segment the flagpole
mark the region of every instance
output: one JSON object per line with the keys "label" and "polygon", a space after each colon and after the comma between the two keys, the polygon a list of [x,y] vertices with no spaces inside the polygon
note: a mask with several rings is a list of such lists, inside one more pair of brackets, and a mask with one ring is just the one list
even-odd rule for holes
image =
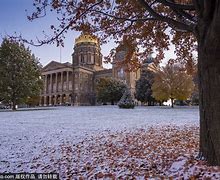
{"label": "flagpole", "polygon": [[62,46],[60,46],[60,64],[62,61]]}

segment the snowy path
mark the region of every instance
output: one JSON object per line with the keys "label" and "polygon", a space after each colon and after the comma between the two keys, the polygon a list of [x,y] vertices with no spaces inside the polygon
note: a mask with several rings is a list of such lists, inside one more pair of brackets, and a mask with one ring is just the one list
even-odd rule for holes
{"label": "snowy path", "polygon": [[[98,107],[64,107],[52,108],[48,110],[22,111],[12,112],[0,112],[0,172],[33,172],[37,171],[42,172],[42,168],[39,164],[50,164],[51,159],[60,159],[60,152],[58,148],[60,145],[68,143],[73,144],[77,143],[93,135],[97,135],[106,131],[110,132],[121,131],[125,129],[129,130],[133,130],[137,128],[143,128],[155,125],[167,125],[171,124],[178,125],[198,125],[199,122],[198,107],[184,107],[172,109],[165,107],[138,107],[132,110],[120,109],[116,106],[102,106]],[[44,151],[56,151],[53,155],[54,157],[47,156],[42,153]]]}

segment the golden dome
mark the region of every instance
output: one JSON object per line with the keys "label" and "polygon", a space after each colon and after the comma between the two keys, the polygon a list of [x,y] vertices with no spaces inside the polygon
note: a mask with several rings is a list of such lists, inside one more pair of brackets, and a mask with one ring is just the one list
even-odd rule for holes
{"label": "golden dome", "polygon": [[83,34],[81,35],[77,38],[75,40],[75,44],[86,42],[99,44],[98,43],[98,39],[94,36],[86,34],[87,35]]}

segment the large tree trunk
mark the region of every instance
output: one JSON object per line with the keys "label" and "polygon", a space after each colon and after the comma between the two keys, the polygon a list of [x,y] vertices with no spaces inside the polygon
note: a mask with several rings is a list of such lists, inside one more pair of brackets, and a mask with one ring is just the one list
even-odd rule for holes
{"label": "large tree trunk", "polygon": [[217,0],[216,3],[213,3],[213,6],[206,7],[202,16],[200,17],[198,27],[198,62],[199,80],[200,102],[200,155],[206,159],[210,165],[220,165],[220,4]]}

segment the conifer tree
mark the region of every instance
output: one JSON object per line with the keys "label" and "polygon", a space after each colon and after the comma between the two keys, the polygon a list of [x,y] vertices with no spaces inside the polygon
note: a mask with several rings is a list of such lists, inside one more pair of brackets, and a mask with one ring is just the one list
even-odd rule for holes
{"label": "conifer tree", "polygon": [[119,108],[133,109],[135,106],[134,101],[131,94],[130,89],[127,88],[124,93],[118,104]]}
{"label": "conifer tree", "polygon": [[135,88],[136,89],[135,96],[139,102],[140,101],[146,103],[148,103],[148,105],[152,105],[152,104],[155,100],[152,95],[152,86],[154,77],[153,72],[148,70],[146,70],[142,71],[142,72],[139,80],[137,80]]}
{"label": "conifer tree", "polygon": [[1,45],[0,50],[0,98],[3,102],[11,104],[13,110],[16,110],[16,105],[23,103],[25,103],[28,97],[35,96],[39,95],[42,84],[40,77],[40,66],[38,61],[29,49],[25,48],[23,44],[16,42],[12,40],[4,39]]}

